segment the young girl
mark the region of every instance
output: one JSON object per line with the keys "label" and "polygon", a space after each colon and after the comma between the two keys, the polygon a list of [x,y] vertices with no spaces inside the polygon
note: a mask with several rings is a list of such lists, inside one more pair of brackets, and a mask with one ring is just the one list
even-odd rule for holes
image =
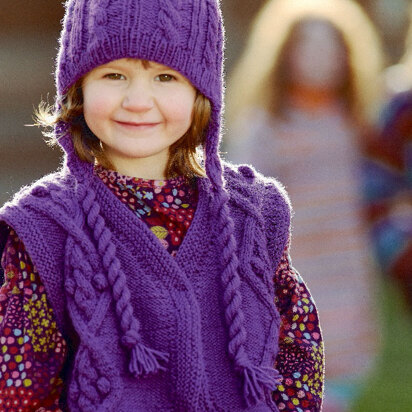
{"label": "young girl", "polygon": [[[379,84],[381,53],[377,36],[369,20],[356,3],[349,0],[274,0],[268,2],[255,21],[249,44],[234,71],[228,90],[228,157],[234,161],[248,162],[265,174],[278,177],[286,185],[294,207],[294,221],[292,253],[295,266],[304,268],[319,310],[326,347],[326,385],[324,410],[347,411],[359,390],[360,383],[370,370],[376,355],[377,331],[373,273],[364,222],[362,218],[360,177],[361,149],[371,129],[370,125],[373,111],[379,101]],[[264,38],[266,47],[261,46]]]}
{"label": "young girl", "polygon": [[0,409],[10,411],[49,410],[92,411],[320,411],[322,398],[323,349],[316,309],[305,284],[291,267],[288,252],[290,224],[290,205],[281,185],[245,166],[222,165],[219,154],[222,102],[223,29],[217,0],[98,0],[68,0],[56,69],[57,97],[53,120],[43,113],[42,122],[54,126],[52,137],[65,151],[63,168],[24,189],[0,210],[0,244],[5,281],[0,293]]}

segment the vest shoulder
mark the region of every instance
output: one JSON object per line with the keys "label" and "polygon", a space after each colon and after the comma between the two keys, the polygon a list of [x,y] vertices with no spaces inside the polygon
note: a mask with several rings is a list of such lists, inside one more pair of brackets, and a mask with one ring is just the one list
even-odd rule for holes
{"label": "vest shoulder", "polygon": [[50,206],[49,202],[55,200],[55,194],[70,196],[71,189],[75,186],[75,182],[73,177],[62,172],[63,171],[58,171],[45,176],[29,185],[24,186],[7,202],[3,206],[0,210],[0,213],[10,208],[26,208],[36,204],[39,206],[44,205],[45,208]]}
{"label": "vest shoulder", "polygon": [[273,207],[279,207],[286,210],[291,210],[291,206],[289,197],[283,185],[276,179],[272,177],[267,177],[258,172],[253,166],[244,164],[236,165],[230,163],[224,162],[224,177],[227,189],[230,194],[235,191],[248,197],[251,202],[261,204],[265,210],[265,204],[269,204]]}
{"label": "vest shoulder", "polygon": [[76,205],[73,203],[75,198],[74,193],[75,181],[73,177],[64,173],[59,171],[46,176],[27,186],[21,188],[10,201],[6,202],[0,209],[0,223],[5,224],[10,227],[14,228],[20,237],[26,232],[34,231],[43,226],[52,227],[59,226],[59,222],[66,220],[70,220]]}
{"label": "vest shoulder", "polygon": [[[282,184],[274,178],[267,178],[248,165],[243,165],[235,166],[231,164],[225,164],[224,176],[225,176],[226,189],[229,193],[233,207],[241,209],[247,215],[255,217],[265,232],[267,250],[270,258],[272,271],[275,271],[280,261],[283,252],[286,246],[290,235],[291,207],[289,198]],[[241,220],[238,224],[242,226],[245,221],[243,214]]]}

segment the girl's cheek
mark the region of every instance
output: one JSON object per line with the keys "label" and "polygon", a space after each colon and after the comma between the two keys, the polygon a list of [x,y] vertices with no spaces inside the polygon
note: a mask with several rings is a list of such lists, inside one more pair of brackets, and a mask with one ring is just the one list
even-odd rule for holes
{"label": "girl's cheek", "polygon": [[88,88],[84,89],[84,109],[89,111],[91,113],[99,114],[99,113],[103,114],[109,110],[114,106],[115,97],[116,97],[114,92],[109,90],[105,90],[104,88],[92,85]]}
{"label": "girl's cheek", "polygon": [[95,116],[102,117],[110,110],[110,105],[107,99],[101,98],[97,98],[96,96],[92,99],[88,99],[90,100],[85,99],[84,102],[84,111],[91,115]]}
{"label": "girl's cheek", "polygon": [[175,119],[176,121],[180,121],[184,120],[188,118],[191,120],[194,104],[194,97],[190,96],[182,96],[179,98],[173,98],[171,102],[167,105],[169,117]]}
{"label": "girl's cheek", "polygon": [[192,114],[192,108],[188,107],[184,107],[186,108],[182,108],[179,110],[176,109],[172,111],[169,111],[169,119],[173,120],[177,122],[181,122],[186,120],[189,119],[191,120]]}

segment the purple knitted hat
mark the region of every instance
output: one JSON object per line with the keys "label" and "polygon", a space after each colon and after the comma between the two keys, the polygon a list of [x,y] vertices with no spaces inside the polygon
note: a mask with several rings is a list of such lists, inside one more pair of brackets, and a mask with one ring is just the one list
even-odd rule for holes
{"label": "purple knitted hat", "polygon": [[[264,386],[274,391],[277,380],[266,371],[252,364],[245,350],[246,332],[243,324],[244,318],[241,307],[240,281],[238,270],[237,246],[233,233],[234,227],[227,204],[229,197],[224,187],[219,149],[223,100],[223,27],[218,0],[67,0],[56,73],[57,98],[61,98],[76,81],[92,69],[113,60],[128,57],[155,61],[181,72],[212,103],[212,114],[204,149],[206,172],[211,184],[210,191],[212,206],[221,235],[222,247],[222,274],[223,296],[229,341],[228,352],[234,363],[235,370],[244,378],[244,392],[247,403],[253,403],[262,396]],[[119,322],[123,331],[122,344],[130,350],[130,372],[137,376],[164,368],[161,363],[167,362],[167,355],[145,346],[140,334],[140,324],[132,314],[130,292],[118,293],[112,294],[117,303]],[[90,217],[90,187],[85,181],[90,173],[91,165],[81,161],[75,153],[70,134],[66,133],[67,125],[60,124],[55,128],[59,135],[64,135],[58,140],[66,153],[65,164],[78,178],[80,199],[84,213]],[[115,262],[108,266],[108,271],[116,269],[116,273],[109,273],[112,285],[121,283],[127,288],[123,273]],[[94,217],[86,219],[88,223],[99,220]],[[115,250],[112,242],[111,251]]]}
{"label": "purple knitted hat", "polygon": [[[223,26],[217,0],[67,0],[66,9],[57,61],[56,78],[57,97],[63,96],[77,80],[94,68],[113,60],[128,57],[150,60],[166,65],[182,73],[212,104],[212,113],[205,151],[207,156],[206,168],[213,184],[221,186],[220,174],[221,168],[218,158],[223,89],[222,65],[223,59]],[[61,143],[69,157],[69,164],[74,153],[71,143],[65,139],[61,139]]]}

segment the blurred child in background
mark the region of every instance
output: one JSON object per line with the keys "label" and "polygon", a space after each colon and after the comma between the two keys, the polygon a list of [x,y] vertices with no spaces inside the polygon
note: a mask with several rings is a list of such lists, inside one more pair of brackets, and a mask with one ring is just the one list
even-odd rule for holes
{"label": "blurred child in background", "polygon": [[405,52],[399,63],[388,68],[385,72],[386,88],[387,94],[390,98],[381,115],[381,126],[378,138],[370,141],[367,146],[364,172],[365,198],[367,206],[367,215],[370,225],[370,233],[377,261],[382,272],[397,281],[406,300],[409,309],[412,313],[412,5],[409,14],[410,25],[405,44]]}
{"label": "blurred child in background", "polygon": [[313,295],[317,302],[324,332],[326,356],[326,389],[324,411],[346,411],[359,390],[359,384],[370,369],[376,352],[377,333],[375,325],[374,287],[365,232],[361,214],[360,177],[360,153],[371,132],[372,119],[379,106],[379,78],[381,67],[381,50],[377,35],[370,21],[358,5],[350,0],[312,1],[277,0],[268,2],[256,19],[247,48],[234,70],[228,89],[227,123],[229,132],[226,146],[228,158],[237,162],[251,163],[265,174],[278,177],[287,186],[295,211],[292,247],[295,267],[302,270],[307,274]]}

